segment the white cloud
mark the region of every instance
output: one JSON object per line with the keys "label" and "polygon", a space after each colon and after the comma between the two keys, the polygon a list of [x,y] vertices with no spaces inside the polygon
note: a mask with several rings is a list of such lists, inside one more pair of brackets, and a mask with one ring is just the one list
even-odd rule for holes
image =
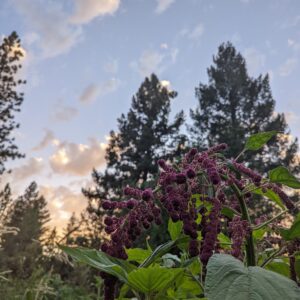
{"label": "white cloud", "polygon": [[139,71],[142,76],[148,76],[152,73],[161,73],[163,69],[162,63],[164,58],[164,55],[157,51],[147,50],[145,51],[144,51],[139,59],[138,63],[138,67],[137,65]]}
{"label": "white cloud", "polygon": [[60,3],[58,2],[47,2],[24,0],[14,0],[13,2],[17,10],[25,19],[31,30],[31,35],[33,36],[32,43],[37,43],[42,52],[42,57],[53,57],[60,54],[68,52],[78,41],[81,35],[81,28],[72,26],[67,21],[68,17],[66,13],[64,12]]}
{"label": "white cloud", "polygon": [[32,148],[33,151],[39,151],[44,149],[54,141],[52,140],[56,140],[55,139],[54,135],[52,131],[48,129],[46,129],[45,132],[45,134],[43,138],[39,143],[39,144]]}
{"label": "white cloud", "polygon": [[283,76],[287,76],[291,74],[295,69],[298,63],[298,59],[294,58],[288,58],[279,68],[279,75]]}
{"label": "white cloud", "polygon": [[248,70],[251,75],[256,74],[256,73],[261,71],[261,69],[265,64],[265,55],[259,52],[257,49],[253,48],[246,48],[244,52],[244,55],[246,62]]}
{"label": "white cloud", "polygon": [[26,163],[19,167],[13,169],[12,171],[12,175],[13,181],[18,180],[16,181],[28,179],[27,178],[40,173],[43,171],[44,167],[43,160],[40,158],[30,158]]}
{"label": "white cloud", "polygon": [[157,14],[161,14],[162,13],[170,7],[175,1],[176,0],[156,0],[157,4],[155,11]]}
{"label": "white cloud", "polygon": [[61,142],[58,147],[55,153],[49,158],[50,165],[53,171],[57,173],[64,174],[68,174],[78,176],[83,176],[89,174],[93,168],[105,165],[105,154],[106,144],[100,143],[94,139],[90,139],[88,144],[80,144],[65,142]]}
{"label": "white cloud", "polygon": [[99,84],[91,84],[86,87],[81,95],[79,99],[81,103],[90,103],[94,102],[97,98],[97,97],[101,97],[113,92],[117,90],[120,85],[121,81],[120,80],[115,78],[112,78]]}
{"label": "white cloud", "polygon": [[203,35],[204,31],[204,27],[202,23],[197,24],[187,35],[190,39],[197,40]]}
{"label": "white cloud", "polygon": [[171,82],[167,80],[161,80],[160,82],[161,86],[165,88],[169,91],[172,91]]}
{"label": "white cloud", "polygon": [[120,0],[72,0],[75,2],[75,6],[74,13],[70,18],[70,22],[76,24],[82,24],[90,22],[92,20],[97,17],[107,15],[111,15],[115,13],[118,9],[120,5]]}
{"label": "white cloud", "polygon": [[146,50],[141,54],[140,58],[136,61],[131,62],[130,66],[134,69],[139,72],[142,77],[148,76],[152,73],[160,74],[168,67],[176,62],[177,57],[179,50],[176,48],[167,48],[163,47],[160,51],[154,50]]}
{"label": "white cloud", "polygon": [[80,25],[89,22],[98,16],[111,15],[119,8],[120,0],[73,0],[74,4],[74,11],[72,15],[65,10],[62,1],[52,1],[46,0],[42,1],[22,0],[12,0],[15,8],[25,20],[28,28],[29,32],[25,34],[25,41],[30,45],[36,45],[41,52],[41,57],[43,58],[54,57],[58,55],[66,53],[80,41],[82,37],[82,29]]}
{"label": "white cloud", "polygon": [[80,191],[74,191],[69,188],[65,186],[57,186],[41,185],[39,188],[40,194],[44,196],[47,201],[49,212],[50,210],[51,218],[50,224],[57,227],[60,232],[66,224],[74,211],[78,215],[85,209],[87,205],[87,201]]}

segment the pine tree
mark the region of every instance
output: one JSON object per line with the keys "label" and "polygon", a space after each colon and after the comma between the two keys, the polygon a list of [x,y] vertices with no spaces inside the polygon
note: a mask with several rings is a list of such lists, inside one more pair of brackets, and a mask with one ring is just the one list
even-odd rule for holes
{"label": "pine tree", "polygon": [[261,151],[245,154],[245,160],[250,162],[249,165],[261,172],[265,172],[279,165],[283,165],[290,168],[294,172],[299,172],[299,166],[297,163],[297,155],[298,146],[297,139],[291,140],[284,114],[275,112],[275,101],[272,95],[268,75],[264,76],[260,75],[256,78],[252,78],[248,74],[245,60],[232,44],[228,42],[219,46],[218,53],[213,59],[213,65],[207,70],[208,76],[208,84],[201,84],[196,89],[196,96],[199,102],[198,106],[195,110],[191,110],[191,117],[193,121],[193,125],[191,129],[195,143],[197,142],[200,147],[205,148],[220,143],[227,143],[229,147],[228,157],[235,157],[242,151],[246,140],[249,136],[258,132],[274,130],[282,133],[275,138]]}
{"label": "pine tree", "polygon": [[175,119],[170,125],[169,120],[171,100],[177,96],[176,92],[170,91],[162,85],[156,75],[152,74],[150,78],[146,78],[136,94],[133,98],[131,107],[127,115],[122,114],[118,120],[118,132],[111,131],[106,156],[107,167],[104,174],[98,172],[94,170],[92,175],[97,187],[97,191],[93,193],[85,191],[86,196],[107,197],[114,197],[118,198],[122,193],[122,188],[128,184],[140,186],[152,181],[158,172],[157,160],[160,158],[171,158],[177,155],[184,144],[185,137],[179,133],[180,128],[184,121],[183,110],[175,116]]}
{"label": "pine tree", "polygon": [[1,246],[2,250],[0,254],[0,266],[5,270],[11,270],[13,275],[23,278],[26,278],[30,276],[42,256],[42,250],[43,238],[45,235],[47,229],[45,225],[49,220],[49,213],[46,207],[47,204],[43,196],[40,196],[37,190],[37,186],[34,181],[26,190],[24,194],[14,201],[14,204],[8,214],[7,222],[4,225],[8,227],[14,227],[18,228],[18,232],[15,234],[3,234],[1,240]]}
{"label": "pine tree", "polygon": [[110,131],[109,144],[106,151],[106,160],[107,166],[104,173],[93,171],[92,175],[96,188],[82,191],[89,199],[89,204],[88,208],[90,224],[96,232],[89,231],[94,234],[92,244],[99,243],[103,236],[101,236],[102,228],[100,200],[107,198],[118,200],[122,196],[124,187],[128,185],[133,186],[148,187],[152,185],[158,172],[158,167],[157,163],[158,159],[162,158],[171,160],[180,154],[185,144],[185,136],[180,134],[179,131],[184,121],[184,116],[183,111],[179,112],[175,117],[173,122],[169,123],[171,100],[177,96],[176,91],[171,91],[162,85],[156,75],[152,74],[151,77],[144,80],[135,96],[133,96],[131,107],[126,116],[123,113],[118,120],[118,132]]}
{"label": "pine tree", "polygon": [[12,34],[5,38],[0,46],[0,175],[6,170],[4,165],[7,160],[23,157],[14,141],[14,139],[11,134],[19,125],[14,119],[14,114],[20,111],[20,107],[23,101],[23,94],[18,91],[18,86],[26,82],[18,78],[21,66],[20,61],[23,55],[21,49],[20,40],[15,31]]}

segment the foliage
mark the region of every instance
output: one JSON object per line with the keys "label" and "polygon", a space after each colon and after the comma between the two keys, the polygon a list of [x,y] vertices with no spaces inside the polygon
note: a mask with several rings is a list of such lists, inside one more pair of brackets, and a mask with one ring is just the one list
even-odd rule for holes
{"label": "foliage", "polygon": [[[275,101],[272,95],[268,75],[264,76],[260,75],[256,78],[250,77],[247,71],[246,62],[242,55],[238,52],[232,44],[229,42],[224,43],[219,46],[217,55],[213,57],[213,65],[208,68],[208,84],[201,84],[196,89],[196,94],[199,104],[197,108],[191,111],[191,117],[194,125],[190,128],[194,136],[194,142],[203,147],[208,147],[220,143],[226,143],[231,146],[228,150],[228,157],[236,157],[243,149],[247,139],[248,139],[245,149],[258,150],[254,152],[248,152],[244,155],[249,166],[263,173],[280,165],[287,167],[294,173],[299,172],[299,164],[297,160],[297,153],[298,145],[297,140],[290,141],[288,129],[284,115],[275,112]],[[270,140],[267,146],[261,149],[253,144],[250,146],[251,141],[250,136],[261,142]],[[275,131],[279,133],[276,137],[272,137]],[[256,133],[262,131],[266,133],[259,133],[255,136]]]}
{"label": "foliage", "polygon": [[44,198],[40,196],[37,190],[37,186],[34,181],[26,190],[24,194],[14,201],[6,215],[6,219],[3,225],[6,227],[15,227],[19,229],[15,234],[7,233],[2,233],[1,240],[0,264],[2,270],[10,270],[15,277],[24,278],[30,277],[42,257],[42,238],[46,231],[45,225],[49,220],[49,213],[46,207],[46,202]]}
{"label": "foliage", "polygon": [[19,71],[22,66],[20,61],[24,54],[21,49],[20,40],[16,32],[12,32],[9,36],[4,38],[0,47],[0,125],[0,174],[4,174],[5,168],[4,164],[8,160],[23,157],[14,141],[11,133],[20,126],[14,119],[15,113],[20,111],[20,107],[23,101],[23,93],[18,92],[18,87],[26,82],[19,78]]}
{"label": "foliage", "polygon": [[[159,160],[160,172],[157,185],[153,190],[149,188],[141,189],[128,187],[124,189],[124,200],[119,202],[104,200],[101,207],[108,213],[104,221],[110,240],[103,243],[100,251],[80,248],[61,247],[66,253],[79,262],[88,264],[99,270],[104,281],[104,300],[117,298],[116,284],[118,280],[123,284],[118,299],[124,299],[132,293],[137,299],[203,299],[214,300],[223,298],[238,299],[298,299],[300,295],[299,283],[300,247],[300,214],[296,217],[291,227],[284,229],[279,221],[284,214],[296,215],[298,208],[282,189],[281,184],[296,188],[300,182],[284,168],[279,167],[269,172],[269,177],[264,177],[236,160],[229,160],[221,153],[228,147],[224,144],[220,144],[199,153],[194,147],[178,163],[168,164],[163,160]],[[170,215],[168,228],[171,240],[153,250],[149,247],[145,249],[132,248],[132,241],[153,223],[159,225],[162,208]],[[263,194],[272,191],[280,200],[281,212],[267,221],[256,219],[247,206],[258,189]],[[270,133],[262,133],[251,136],[245,143],[245,150],[261,148],[270,138]],[[121,215],[110,216],[114,209],[125,211]],[[279,202],[273,197],[274,205]]]}

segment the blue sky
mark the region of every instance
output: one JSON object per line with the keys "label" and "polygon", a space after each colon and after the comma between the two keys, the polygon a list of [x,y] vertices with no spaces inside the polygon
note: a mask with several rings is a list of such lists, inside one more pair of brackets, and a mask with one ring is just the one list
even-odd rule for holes
{"label": "blue sky", "polygon": [[197,104],[194,94],[195,87],[201,82],[207,82],[206,68],[211,65],[213,56],[222,42],[231,41],[246,59],[250,76],[270,73],[272,91],[276,102],[276,111],[285,113],[293,136],[300,137],[300,71],[299,67],[300,51],[300,2],[296,0],[217,0],[54,0],[1,0],[0,5],[0,35],[4,36],[15,30],[20,36],[25,53],[22,75],[29,83],[24,87],[25,97],[21,112],[17,118],[22,127],[15,134],[17,143],[27,158],[12,163],[13,172],[4,179],[13,182],[13,188],[17,194],[33,180],[37,180],[41,191],[47,198],[54,225],[63,226],[72,211],[78,212],[85,207],[86,201],[80,193],[81,187],[89,185],[92,167],[103,168],[106,138],[111,129],[116,129],[116,119],[130,107],[131,99],[145,77],[154,72],[180,94],[172,103],[172,115],[184,108],[186,113]]}

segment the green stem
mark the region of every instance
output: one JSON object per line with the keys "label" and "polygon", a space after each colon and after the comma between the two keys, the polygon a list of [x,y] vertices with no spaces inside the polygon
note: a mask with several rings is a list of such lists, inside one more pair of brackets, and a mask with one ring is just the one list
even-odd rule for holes
{"label": "green stem", "polygon": [[281,216],[287,212],[288,212],[288,210],[284,210],[272,218],[263,223],[253,227],[252,230],[257,230],[262,228],[271,223]]}
{"label": "green stem", "polygon": [[[251,227],[247,238],[246,239],[246,250],[247,262],[247,266],[255,266],[256,264],[254,241]],[[248,211],[244,198],[239,189],[234,183],[232,187],[238,199],[242,214],[242,219],[247,220],[249,224],[251,224],[251,220]]]}
{"label": "green stem", "polygon": [[236,161],[243,155],[246,150],[247,149],[243,149],[238,155],[235,159],[235,161]]}
{"label": "green stem", "polygon": [[284,245],[283,247],[279,249],[276,251],[271,255],[262,263],[260,267],[262,267],[262,268],[266,266],[268,264],[276,257],[280,255],[284,252],[285,252],[286,248]]}

